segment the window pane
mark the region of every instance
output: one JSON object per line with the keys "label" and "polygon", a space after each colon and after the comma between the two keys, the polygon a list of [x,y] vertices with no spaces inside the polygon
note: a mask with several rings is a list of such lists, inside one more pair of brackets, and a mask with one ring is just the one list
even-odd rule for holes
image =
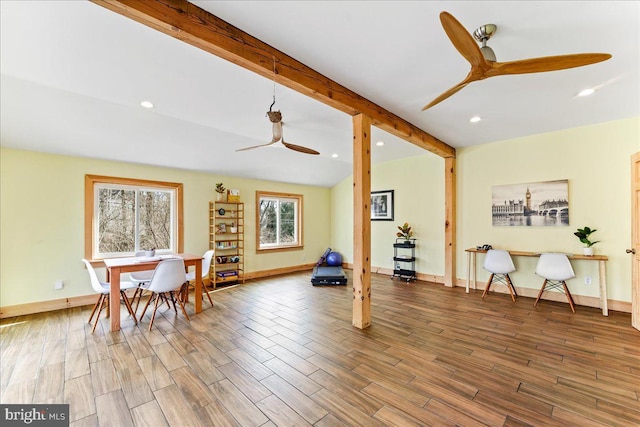
{"label": "window pane", "polygon": [[277,244],[277,201],[272,199],[260,199],[260,218],[259,222],[260,230],[260,245],[270,245]]}
{"label": "window pane", "polygon": [[147,191],[141,190],[139,193],[139,219],[140,223],[139,240],[139,250],[152,249],[162,250],[171,248],[171,195],[169,192],[155,191]]}
{"label": "window pane", "polygon": [[132,252],[135,250],[135,191],[130,190],[112,189],[103,188],[99,190],[98,212],[99,212],[98,223],[98,231],[99,235],[98,250],[101,253]]}
{"label": "window pane", "polygon": [[295,225],[296,211],[296,203],[292,201],[280,201],[280,244],[290,244],[296,242],[296,229]]}

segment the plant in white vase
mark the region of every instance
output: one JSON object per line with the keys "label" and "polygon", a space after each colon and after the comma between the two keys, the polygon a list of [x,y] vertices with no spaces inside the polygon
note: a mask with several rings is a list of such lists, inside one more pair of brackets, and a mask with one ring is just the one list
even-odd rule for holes
{"label": "plant in white vase", "polygon": [[225,193],[226,188],[224,186],[222,182],[218,183],[216,183],[215,190],[217,194],[216,196],[216,200],[219,201],[223,201],[223,197]]}
{"label": "plant in white vase", "polygon": [[597,231],[596,229],[592,229],[586,225],[583,229],[578,228],[574,235],[579,238],[580,242],[584,244],[583,253],[588,256],[593,256],[593,247],[591,247],[600,241],[591,241],[589,238],[590,235]]}

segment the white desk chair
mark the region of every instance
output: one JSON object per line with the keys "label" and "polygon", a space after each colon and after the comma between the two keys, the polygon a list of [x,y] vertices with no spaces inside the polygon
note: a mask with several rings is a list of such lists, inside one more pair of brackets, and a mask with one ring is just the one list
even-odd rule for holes
{"label": "white desk chair", "polygon": [[157,309],[161,299],[171,300],[177,314],[176,298],[180,306],[185,317],[190,320],[181,298],[179,298],[179,294],[185,281],[185,269],[184,260],[180,258],[174,258],[161,261],[156,267],[149,283],[147,290],[153,292],[145,306],[141,315],[141,320],[151,302],[154,302],[154,308],[149,326],[149,331],[151,330]]}
{"label": "white desk chair", "polygon": [[504,284],[509,291],[512,301],[516,302],[517,292],[508,274],[517,270],[508,251],[504,250],[499,250],[489,249],[486,255],[484,263],[484,269],[490,272],[491,274],[483,293],[482,298],[486,296],[490,289],[492,283],[496,282]]}
{"label": "white desk chair", "polygon": [[[99,294],[99,297],[95,304],[88,322],[90,324],[97,309],[96,319],[91,332],[94,333],[99,319],[100,313],[104,307],[108,309],[110,289],[110,283],[100,281],[93,267],[89,261],[85,259],[82,259],[89,273],[91,284],[95,292]],[[125,291],[129,289],[135,289],[137,285],[135,283],[126,281],[120,281],[120,291],[121,297],[126,307],[137,325],[137,320]]]}
{"label": "white desk chair", "polygon": [[[214,253],[214,250],[209,250],[204,253],[202,263],[202,279],[208,278],[211,264]],[[195,271],[190,272],[186,273],[185,278],[185,300],[187,300],[187,294],[189,290],[189,287],[194,286],[195,276]],[[210,302],[211,306],[214,306],[210,295],[203,281],[203,294],[206,294]]]}
{"label": "white desk chair", "polygon": [[575,314],[575,304],[565,281],[575,277],[575,273],[567,256],[561,253],[542,253],[537,264],[535,273],[545,279],[536,299],[533,306],[537,306],[539,300],[544,291],[557,289],[561,292],[565,293],[571,309]]}

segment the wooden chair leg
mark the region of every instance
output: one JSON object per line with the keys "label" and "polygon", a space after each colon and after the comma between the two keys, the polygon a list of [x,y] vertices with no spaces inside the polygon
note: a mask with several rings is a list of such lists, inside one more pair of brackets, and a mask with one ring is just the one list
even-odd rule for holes
{"label": "wooden chair leg", "polygon": [[[183,299],[177,298],[178,300],[178,304],[179,304],[181,308],[183,313],[187,319],[188,320],[190,321],[190,319],[185,309],[184,304],[182,300]],[[178,291],[181,292],[181,291],[182,290]],[[172,298],[173,300],[173,295]]]}
{"label": "wooden chair leg", "polygon": [[212,299],[209,293],[205,284],[203,282],[203,291],[207,296],[209,300],[212,307],[214,306]]}
{"label": "wooden chair leg", "polygon": [[148,330],[151,331],[155,316],[158,306],[159,299],[157,296],[155,299],[154,310],[153,310],[149,326]]}
{"label": "wooden chair leg", "polygon": [[508,274],[505,274],[505,278],[507,285],[507,287],[509,291],[513,302],[515,303],[516,301],[517,293],[515,288]]}
{"label": "wooden chair leg", "polygon": [[144,307],[143,311],[140,318],[141,319],[143,318],[149,305],[155,297],[157,300],[157,293],[156,295],[155,293],[151,295],[148,300]]}
{"label": "wooden chair leg", "polygon": [[573,299],[569,290],[567,286],[565,281],[562,281],[562,284],[565,291],[565,293],[571,309],[574,314],[575,312],[575,308]]}
{"label": "wooden chair leg", "polygon": [[493,280],[494,276],[493,272],[490,276],[483,293],[481,298],[485,298],[489,290]]}
{"label": "wooden chair leg", "polygon": [[130,302],[124,290],[122,290],[121,293],[122,298],[125,305],[127,309],[130,314],[134,319],[135,324],[137,325],[137,319],[133,310]]}
{"label": "wooden chair leg", "polygon": [[538,305],[537,304],[545,288],[547,283],[547,279],[545,279],[541,288],[534,303],[534,307]]}
{"label": "wooden chair leg", "polygon": [[92,333],[94,333],[98,322],[99,322],[100,313],[101,313],[104,303],[105,305],[105,300],[109,299],[107,294],[101,294],[100,301],[100,307],[97,313],[95,322],[92,329]]}
{"label": "wooden chair leg", "polygon": [[92,312],[88,321],[89,324],[93,323],[92,322],[93,317],[96,312],[96,311],[101,304],[102,303],[102,299],[104,294],[100,294],[98,299],[94,305]]}

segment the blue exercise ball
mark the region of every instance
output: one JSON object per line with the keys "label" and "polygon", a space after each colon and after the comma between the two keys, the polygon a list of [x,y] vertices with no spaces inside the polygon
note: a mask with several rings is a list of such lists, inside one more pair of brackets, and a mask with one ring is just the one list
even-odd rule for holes
{"label": "blue exercise ball", "polygon": [[341,266],[342,264],[342,257],[339,253],[335,252],[330,252],[328,256],[326,257],[326,261],[328,266]]}

